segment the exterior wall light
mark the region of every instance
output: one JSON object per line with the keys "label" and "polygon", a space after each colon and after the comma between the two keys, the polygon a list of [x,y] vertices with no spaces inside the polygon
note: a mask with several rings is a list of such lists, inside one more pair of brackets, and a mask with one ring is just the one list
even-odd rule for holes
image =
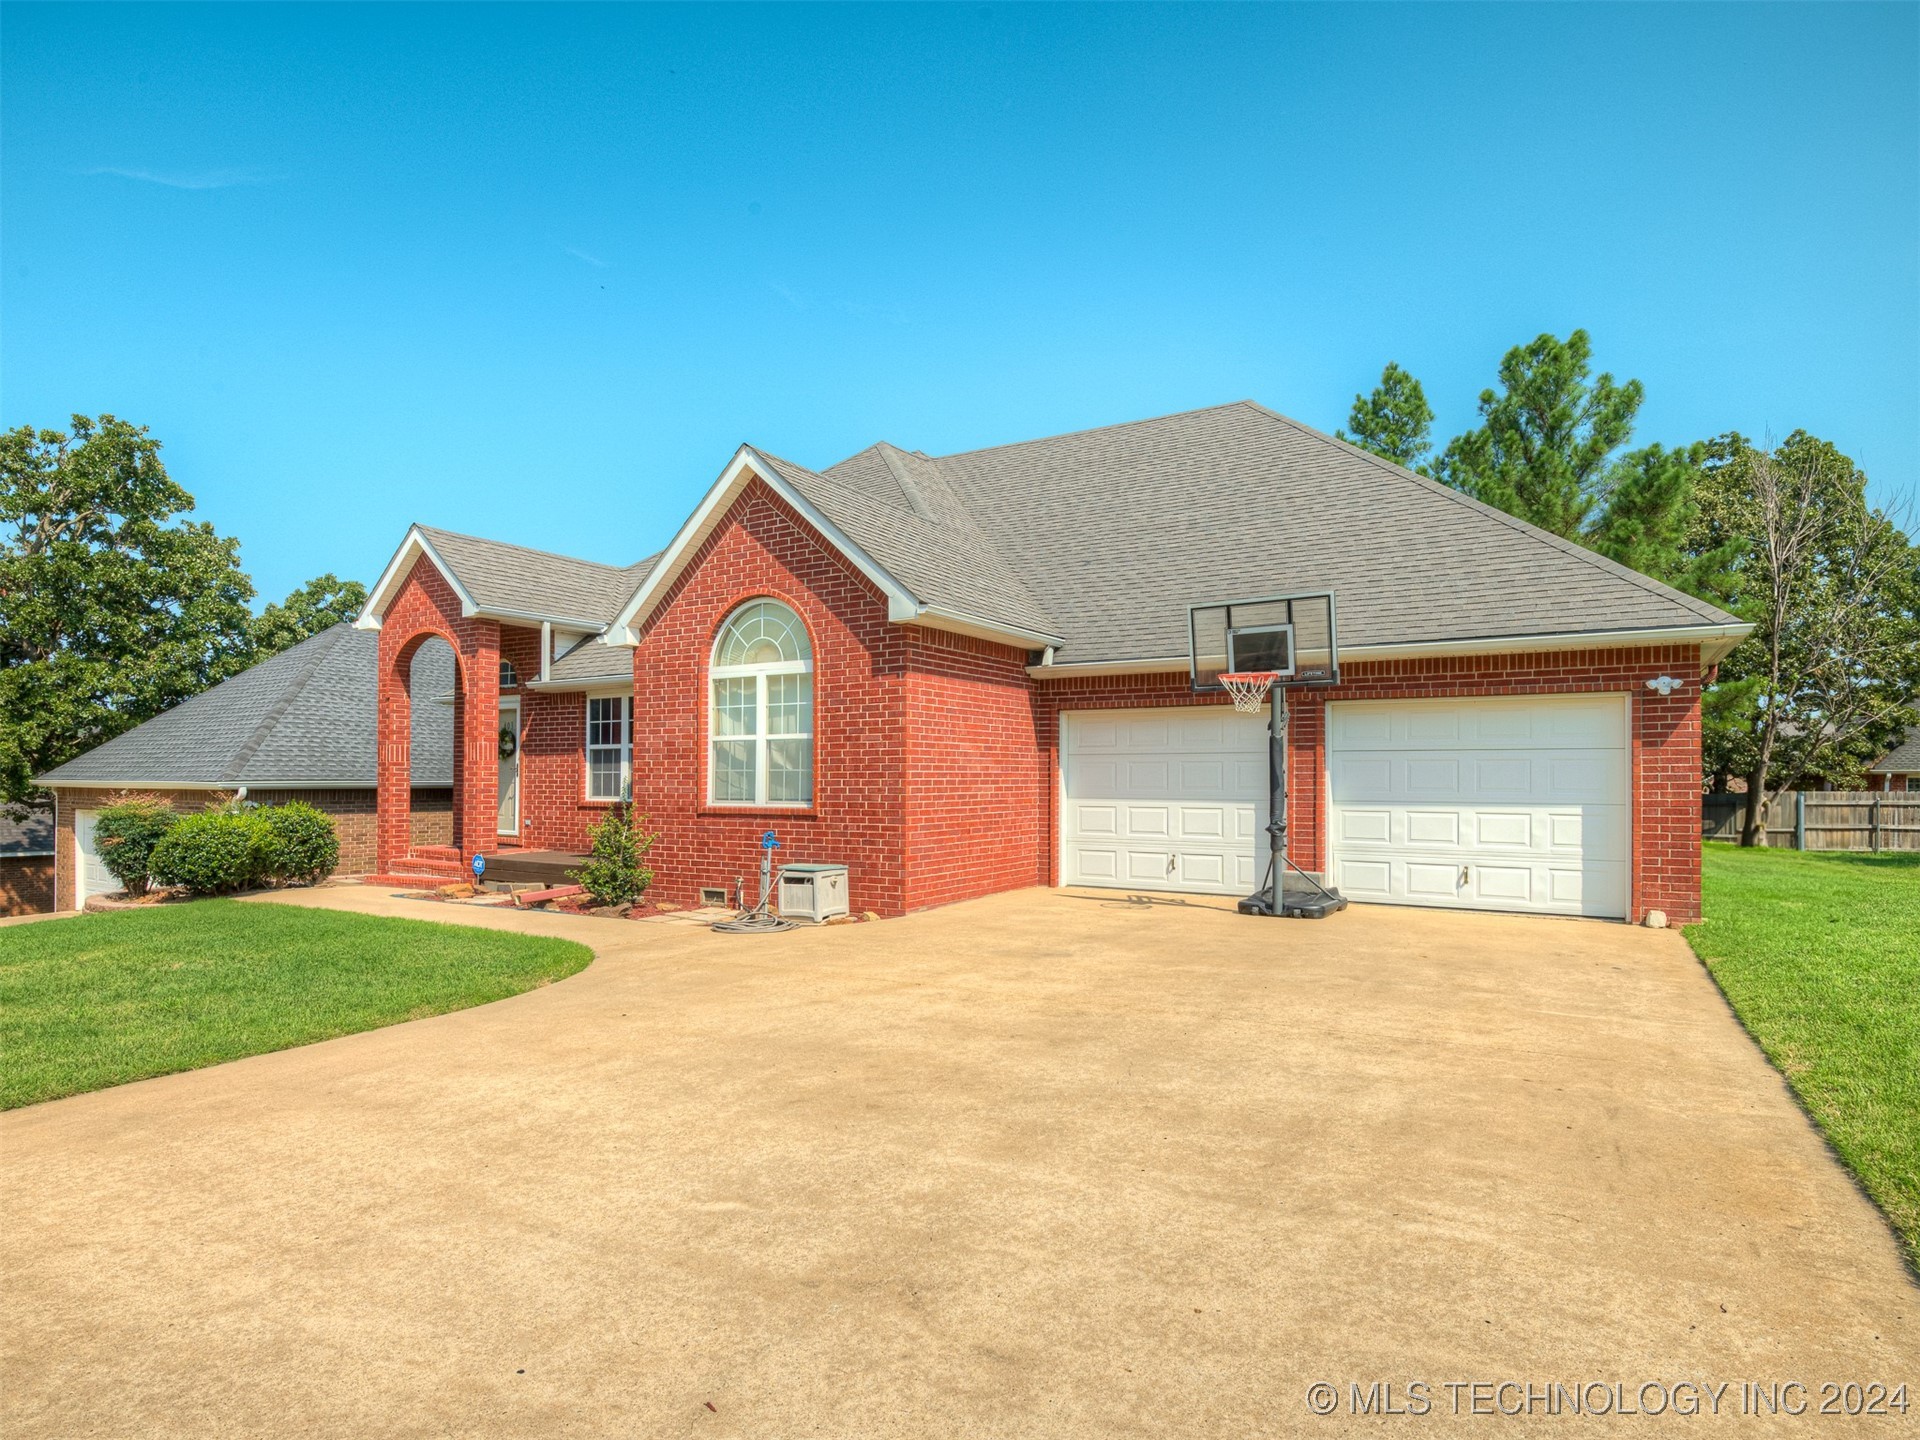
{"label": "exterior wall light", "polygon": [[1658,677],[1648,679],[1645,683],[1647,688],[1656,692],[1664,697],[1669,696],[1675,691],[1684,687],[1685,683],[1683,679],[1663,675]]}

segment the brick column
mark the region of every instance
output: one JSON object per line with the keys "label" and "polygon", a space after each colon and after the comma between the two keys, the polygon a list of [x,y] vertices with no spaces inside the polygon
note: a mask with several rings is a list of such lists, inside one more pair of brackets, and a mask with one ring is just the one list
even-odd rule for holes
{"label": "brick column", "polygon": [[376,870],[391,874],[408,853],[411,797],[411,702],[407,680],[411,658],[425,634],[401,639],[388,630],[380,632],[377,697],[376,821],[375,828]]}

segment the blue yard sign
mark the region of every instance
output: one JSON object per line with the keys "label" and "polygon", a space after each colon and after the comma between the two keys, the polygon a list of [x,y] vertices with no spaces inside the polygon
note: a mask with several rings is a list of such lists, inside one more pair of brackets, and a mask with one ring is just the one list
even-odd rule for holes
{"label": "blue yard sign", "polygon": [[477,853],[472,856],[471,866],[472,872],[476,879],[480,878],[484,873],[486,866],[486,861],[483,854]]}
{"label": "blue yard sign", "polygon": [[770,851],[781,847],[774,830],[769,830],[763,833],[760,843],[761,848]]}

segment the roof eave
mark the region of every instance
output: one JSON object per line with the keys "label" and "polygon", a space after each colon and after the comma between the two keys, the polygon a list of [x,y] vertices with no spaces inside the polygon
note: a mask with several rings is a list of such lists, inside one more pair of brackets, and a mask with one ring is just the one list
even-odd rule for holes
{"label": "roof eave", "polygon": [[[1725,625],[1667,627],[1545,634],[1478,637],[1397,644],[1343,645],[1340,650],[1341,663],[1486,654],[1562,652],[1678,644],[1700,644],[1702,667],[1718,663],[1752,632],[1754,627],[1744,623]],[[1190,657],[1184,656],[1028,666],[1028,674],[1037,679],[1068,679],[1083,676],[1176,673],[1190,670]]]}

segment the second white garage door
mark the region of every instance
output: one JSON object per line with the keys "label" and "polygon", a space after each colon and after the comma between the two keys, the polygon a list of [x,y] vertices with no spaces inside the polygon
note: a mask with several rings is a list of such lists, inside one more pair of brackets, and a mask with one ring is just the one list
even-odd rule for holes
{"label": "second white garage door", "polygon": [[1250,894],[1256,883],[1256,851],[1263,845],[1267,811],[1266,717],[1218,707],[1066,713],[1062,718],[1062,875],[1064,884],[1233,895]]}
{"label": "second white garage door", "polygon": [[1630,880],[1629,766],[1627,700],[1619,694],[1501,699],[1334,703],[1329,709],[1330,836],[1334,882],[1352,900],[1611,917],[1626,915]]}

